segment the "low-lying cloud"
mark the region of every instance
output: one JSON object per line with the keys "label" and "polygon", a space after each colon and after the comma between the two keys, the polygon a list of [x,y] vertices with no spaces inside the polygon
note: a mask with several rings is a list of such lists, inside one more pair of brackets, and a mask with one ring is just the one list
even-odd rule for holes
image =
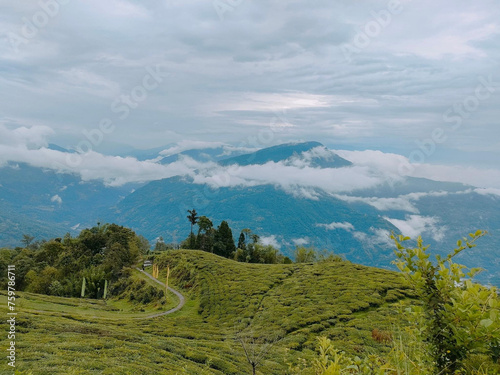
{"label": "low-lying cloud", "polygon": [[425,233],[430,234],[435,241],[441,241],[445,237],[446,227],[441,225],[438,217],[429,217],[417,215],[407,215],[404,220],[390,218],[385,216],[384,219],[398,228],[403,235],[415,238]]}
{"label": "low-lying cloud", "polygon": [[350,223],[346,222],[333,222],[329,224],[316,224],[317,227],[321,227],[327,229],[327,230],[331,230],[340,229],[348,231],[352,231],[354,230],[354,226]]}
{"label": "low-lying cloud", "polygon": [[[108,185],[117,186],[132,182],[146,182],[176,176],[187,176],[196,184],[204,184],[216,188],[267,185],[274,185],[298,197],[306,199],[318,200],[326,193],[344,201],[366,203],[382,211],[399,210],[415,214],[419,213],[413,203],[424,196],[450,194],[446,192],[415,193],[394,197],[357,197],[355,191],[373,188],[385,184],[404,182],[406,177],[398,174],[400,163],[409,163],[407,159],[400,155],[383,153],[379,151],[336,151],[337,154],[352,162],[352,166],[340,168],[318,168],[311,165],[312,160],[319,157],[332,158],[332,151],[321,146],[283,161],[266,163],[262,165],[253,165],[241,166],[236,165],[222,166],[214,162],[200,162],[186,156],[180,157],[178,161],[165,165],[152,160],[140,161],[133,157],[124,157],[104,155],[94,151],[90,151],[84,154],[69,153],[48,148],[48,139],[52,133],[50,128],[43,126],[9,128],[0,124],[0,167],[12,162],[17,163],[26,163],[32,166],[54,170],[60,173],[70,173],[79,175],[83,181],[99,180]],[[472,183],[464,173],[456,173],[457,167],[412,164],[414,175],[442,181],[461,180]],[[478,182],[476,192],[480,194],[492,194],[497,195],[500,190],[500,170],[484,170],[474,169],[471,173]],[[163,152],[167,154],[184,150],[188,147],[232,147],[221,143],[185,141]],[[464,186],[464,192],[471,190]]]}

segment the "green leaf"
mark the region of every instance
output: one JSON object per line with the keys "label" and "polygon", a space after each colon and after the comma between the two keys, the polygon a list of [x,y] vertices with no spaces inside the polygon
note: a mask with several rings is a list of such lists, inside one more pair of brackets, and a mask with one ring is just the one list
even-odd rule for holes
{"label": "green leaf", "polygon": [[493,320],[489,319],[484,319],[480,321],[480,325],[486,328],[487,328],[493,324]]}
{"label": "green leaf", "polygon": [[496,310],[491,310],[490,313],[490,318],[492,321],[496,321],[498,318],[498,314]]}

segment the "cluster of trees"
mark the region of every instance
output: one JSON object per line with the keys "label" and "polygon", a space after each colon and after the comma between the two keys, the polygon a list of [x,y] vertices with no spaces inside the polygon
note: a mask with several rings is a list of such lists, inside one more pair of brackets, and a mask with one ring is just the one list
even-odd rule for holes
{"label": "cluster of trees", "polygon": [[[210,252],[231,259],[241,262],[274,264],[281,263],[292,263],[291,259],[281,254],[279,250],[270,245],[264,245],[259,242],[260,237],[249,229],[243,229],[240,234],[236,245],[233,236],[233,232],[227,221],[223,221],[216,229],[211,219],[206,216],[199,216],[195,209],[188,211],[188,218],[191,228],[190,234],[187,239],[183,241],[180,247],[186,249],[195,249]],[[175,246],[163,244],[160,240],[155,247],[155,250],[164,250],[170,248],[175,248]],[[198,226],[198,230],[195,235],[194,226]]]}
{"label": "cluster of trees", "polygon": [[[215,229],[213,223],[207,216],[199,216],[194,208],[193,210],[188,210],[189,215],[187,217],[191,225],[191,231],[189,236],[181,245],[182,248],[191,249],[197,249],[213,253],[228,258],[233,257],[236,250],[236,248],[231,229],[226,221],[222,221],[220,225]],[[196,236],[194,233],[193,228],[196,224],[198,227],[198,232]]]}
{"label": "cluster of trees", "polygon": [[[0,252],[0,261],[2,268],[6,268],[8,264],[16,264],[16,286],[18,290],[59,296],[72,297],[80,296],[83,278],[86,278],[86,296],[93,298],[98,298],[103,294],[105,280],[111,283],[119,278],[124,267],[129,267],[135,264],[141,255],[149,251],[149,243],[143,236],[138,236],[130,229],[114,224],[97,225],[96,227],[84,230],[74,239],[68,234],[63,238],[58,238],[48,241],[33,242],[33,237],[25,235],[23,239],[24,247],[19,247],[13,250],[4,248]],[[5,289],[7,281],[6,275],[1,275],[0,284]]]}
{"label": "cluster of trees", "polygon": [[[233,236],[233,232],[227,221],[223,221],[216,229],[211,219],[206,216],[198,216],[197,210],[187,210],[188,214],[187,218],[191,228],[189,236],[179,245],[173,244],[166,244],[160,236],[155,246],[155,251],[163,251],[173,249],[191,249],[207,251],[240,262],[270,264],[288,264],[293,263],[292,259],[284,255],[277,249],[271,245],[265,245],[261,243],[259,235],[246,228],[241,231],[236,246]],[[310,263],[326,261],[342,261],[343,258],[325,250],[319,251],[312,247],[297,246],[294,253],[295,263]],[[195,234],[195,226],[198,226],[198,230]]]}

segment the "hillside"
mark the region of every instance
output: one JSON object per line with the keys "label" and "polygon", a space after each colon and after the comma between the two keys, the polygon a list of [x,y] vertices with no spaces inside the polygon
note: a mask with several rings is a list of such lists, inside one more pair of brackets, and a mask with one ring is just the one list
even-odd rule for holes
{"label": "hillside", "polygon": [[[300,357],[310,357],[316,345],[315,336],[327,335],[340,347],[350,353],[372,353],[385,352],[390,348],[373,340],[371,334],[373,329],[387,329],[398,320],[393,303],[412,295],[397,273],[344,262],[309,264],[275,265],[259,265],[239,263],[198,251],[175,251],[158,256],[156,260],[162,268],[160,279],[164,280],[167,263],[173,268],[169,283],[189,298],[180,312],[150,320],[140,320],[118,313],[113,317],[111,312],[91,314],[92,304],[80,300],[21,293],[18,326],[19,353],[23,356],[19,363],[19,370],[37,369],[37,374],[128,374],[132,373],[183,374],[249,374],[249,369],[242,348],[235,339],[237,334],[253,337],[281,338],[259,369],[258,374],[284,374],[290,363],[296,363]],[[84,314],[71,307],[76,304],[86,308]],[[103,307],[102,303],[95,305],[96,311],[102,311]]]}
{"label": "hillside", "polygon": [[7,246],[21,246],[22,234],[30,234],[38,240],[54,237],[62,237],[67,233],[75,234],[82,228],[96,224],[101,218],[109,206],[117,203],[133,189],[139,186],[138,184],[129,184],[119,187],[109,187],[100,182],[91,181],[83,182],[77,175],[57,173],[53,171],[34,167],[22,163],[0,167],[0,247]]}
{"label": "hillside", "polygon": [[[263,243],[278,247],[286,256],[291,256],[297,244],[335,251],[353,262],[391,269],[392,244],[388,237],[391,231],[415,237],[422,235],[437,253],[445,254],[464,233],[474,232],[478,229],[487,230],[490,235],[481,241],[481,255],[473,251],[459,256],[461,262],[486,269],[478,278],[481,282],[500,286],[500,261],[498,255],[500,244],[500,198],[495,189],[483,189],[458,183],[444,182],[421,178],[393,176],[391,172],[344,159],[348,154],[328,149],[317,141],[277,145],[249,153],[249,149],[225,146],[188,150],[172,146],[167,149],[158,148],[133,156],[157,160],[158,166],[168,168],[172,162],[189,165],[187,174],[163,179],[130,183],[120,186],[109,186],[98,180],[84,181],[76,174],[60,173],[19,163],[10,163],[0,168],[0,246],[20,246],[23,234],[33,235],[38,240],[77,234],[82,228],[94,225],[98,222],[113,222],[132,228],[145,236],[153,245],[160,236],[167,242],[181,242],[189,235],[190,227],[186,219],[186,210],[195,208],[199,214],[209,217],[216,226],[223,220],[227,220],[236,239],[242,229],[249,228],[260,236]],[[356,184],[358,178],[376,181],[365,186]],[[52,144],[52,150],[65,150]]]}
{"label": "hillside", "polygon": [[438,254],[443,254],[453,248],[457,240],[467,233],[480,229],[487,230],[490,235],[481,240],[481,257],[476,249],[460,256],[460,261],[473,267],[482,267],[486,271],[478,276],[482,282],[500,285],[500,265],[498,255],[500,244],[500,198],[494,195],[480,194],[461,184],[442,183],[424,179],[410,178],[397,184],[383,184],[375,189],[356,191],[340,196],[316,190],[313,197],[298,196],[293,193],[301,189],[291,187],[291,191],[272,185],[221,187],[216,189],[194,183],[190,178],[175,177],[151,182],[133,192],[111,210],[105,220],[129,226],[153,241],[161,235],[166,242],[180,242],[189,235],[189,224],[186,218],[186,210],[194,208],[202,215],[206,215],[217,225],[223,220],[227,220],[234,232],[235,240],[242,229],[249,228],[273,245],[278,246],[285,255],[291,256],[297,244],[332,250],[353,262],[389,269],[393,258],[392,244],[388,237],[391,230],[398,234],[402,231],[415,238],[420,233]]}

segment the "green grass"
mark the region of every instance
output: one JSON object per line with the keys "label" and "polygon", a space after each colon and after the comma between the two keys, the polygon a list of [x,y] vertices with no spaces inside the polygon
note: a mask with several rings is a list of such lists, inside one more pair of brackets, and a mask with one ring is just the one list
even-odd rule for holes
{"label": "green grass", "polygon": [[[240,345],[234,338],[238,332],[259,338],[283,336],[258,370],[258,374],[285,374],[289,364],[313,355],[317,336],[328,336],[339,348],[351,353],[383,353],[389,350],[388,346],[374,341],[370,336],[373,329],[385,330],[398,323],[393,303],[412,295],[402,278],[393,272],[351,264],[347,262],[281,265],[259,265],[239,263],[199,251],[173,251],[156,258],[161,267],[160,280],[165,281],[166,264],[172,269],[169,284],[187,297],[187,302],[183,309],[173,314],[149,320],[136,320],[132,318],[158,311],[158,305],[139,307],[125,300],[101,301],[62,298],[23,293],[19,299],[17,347],[18,351],[17,368],[23,371],[32,370],[36,374],[249,374],[250,369]],[[133,277],[147,279],[142,274],[134,273]],[[172,298],[166,309],[178,302]],[[6,322],[2,321],[2,329],[6,330]],[[0,296],[4,304],[6,296]]]}
{"label": "green grass", "polygon": [[[178,298],[174,294],[169,292],[167,301],[163,304],[154,303],[145,305],[139,304],[133,304],[126,300],[116,298],[104,299],[71,298],[57,297],[31,293],[17,292],[16,309],[20,312],[32,312],[41,314],[64,315],[90,317],[104,319],[143,318],[158,312],[169,310],[178,304]],[[132,280],[144,280],[149,285],[160,287],[152,281],[142,277],[137,271],[133,271]],[[0,300],[3,305],[7,305],[7,296],[5,291],[0,291]]]}

